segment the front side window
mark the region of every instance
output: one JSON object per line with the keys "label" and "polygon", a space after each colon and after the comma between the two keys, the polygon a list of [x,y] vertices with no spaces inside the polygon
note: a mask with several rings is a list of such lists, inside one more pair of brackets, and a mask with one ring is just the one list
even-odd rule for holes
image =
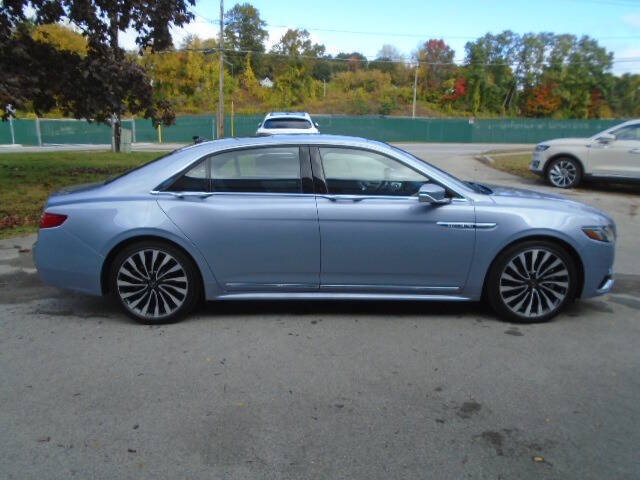
{"label": "front side window", "polygon": [[216,192],[261,192],[284,193],[301,193],[301,183],[299,147],[269,147],[225,152],[210,157],[212,185],[212,190]]}
{"label": "front side window", "polygon": [[269,119],[264,122],[264,129],[310,129],[312,125],[310,121],[300,118],[277,118],[275,119]]}
{"label": "front side window", "polygon": [[635,125],[631,125],[623,127],[612,132],[615,134],[617,140],[633,140],[640,141],[640,124]]}
{"label": "front side window", "polygon": [[426,176],[401,163],[387,156],[364,150],[346,148],[320,147],[320,153],[329,194],[368,195],[401,196],[411,196],[416,194],[422,184],[430,182]]}

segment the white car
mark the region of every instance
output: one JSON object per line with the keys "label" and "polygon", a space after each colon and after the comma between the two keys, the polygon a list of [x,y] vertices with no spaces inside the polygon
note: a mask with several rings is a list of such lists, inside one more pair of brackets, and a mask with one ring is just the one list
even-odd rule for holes
{"label": "white car", "polygon": [[319,133],[318,124],[313,122],[309,114],[305,112],[271,112],[266,115],[264,119],[259,125],[256,136],[264,136],[278,134],[315,134]]}
{"label": "white car", "polygon": [[621,181],[635,180],[640,181],[640,119],[635,119],[608,129],[589,138],[571,138],[557,139],[543,142],[537,145],[533,153],[530,170],[535,173],[545,177],[551,185],[561,188],[571,188],[576,186],[584,179],[591,179]]}

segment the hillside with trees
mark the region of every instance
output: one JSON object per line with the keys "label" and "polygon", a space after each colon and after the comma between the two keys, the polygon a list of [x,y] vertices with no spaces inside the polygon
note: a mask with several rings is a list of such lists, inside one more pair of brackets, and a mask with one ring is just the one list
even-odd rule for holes
{"label": "hillside with trees", "polygon": [[[382,45],[376,59],[368,59],[359,52],[343,52],[334,56],[327,54],[325,46],[312,41],[309,32],[303,29],[290,29],[268,50],[266,24],[257,9],[248,3],[234,5],[226,12],[224,35],[225,75],[225,103],[233,102],[236,113],[257,113],[277,109],[307,110],[313,113],[411,115],[414,79],[417,67],[417,116],[472,116],[487,117],[510,116],[565,118],[603,118],[640,116],[640,74],[615,75],[611,73],[615,57],[593,38],[543,32],[520,34],[508,31],[497,34],[489,33],[465,45],[463,56],[456,52],[442,39],[424,39],[410,58],[406,58],[392,45]],[[178,114],[214,112],[218,101],[219,41],[190,36],[180,45],[159,49],[157,44],[141,42],[139,51],[125,53],[120,61],[139,66],[153,87],[153,99],[144,100],[151,117],[159,116],[150,105],[160,105]],[[32,26],[30,34],[34,42],[84,58],[91,55],[93,38],[58,24]],[[69,113],[68,104],[58,102],[65,108],[54,108],[53,113]],[[119,114],[124,114],[127,104],[123,102]],[[456,64],[456,53],[465,60]],[[267,87],[260,83],[267,78]]]}

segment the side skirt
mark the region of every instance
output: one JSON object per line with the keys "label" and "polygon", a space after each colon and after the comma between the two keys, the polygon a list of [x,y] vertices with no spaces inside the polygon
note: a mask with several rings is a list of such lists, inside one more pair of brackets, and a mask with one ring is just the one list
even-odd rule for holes
{"label": "side skirt", "polygon": [[267,292],[253,293],[244,292],[240,293],[225,293],[217,296],[214,300],[326,300],[330,301],[341,300],[379,300],[402,301],[459,301],[463,302],[474,301],[471,297],[456,295],[403,294],[387,293],[336,293],[314,292]]}

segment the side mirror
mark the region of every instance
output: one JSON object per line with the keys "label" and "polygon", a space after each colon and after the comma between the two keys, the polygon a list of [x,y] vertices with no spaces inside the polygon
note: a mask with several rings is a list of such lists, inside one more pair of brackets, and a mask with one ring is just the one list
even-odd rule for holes
{"label": "side mirror", "polygon": [[418,192],[418,196],[419,202],[439,205],[440,204],[447,204],[451,202],[450,198],[446,197],[446,192],[444,188],[439,185],[432,183],[424,183],[420,188]]}
{"label": "side mirror", "polygon": [[596,140],[601,143],[608,143],[612,142],[616,140],[616,136],[613,134],[607,133],[599,136]]}
{"label": "side mirror", "polygon": [[258,124],[258,128],[260,128],[262,126],[262,122],[259,122]]}
{"label": "side mirror", "polygon": [[317,122],[313,122],[315,127],[318,128],[319,128],[319,124]]}

